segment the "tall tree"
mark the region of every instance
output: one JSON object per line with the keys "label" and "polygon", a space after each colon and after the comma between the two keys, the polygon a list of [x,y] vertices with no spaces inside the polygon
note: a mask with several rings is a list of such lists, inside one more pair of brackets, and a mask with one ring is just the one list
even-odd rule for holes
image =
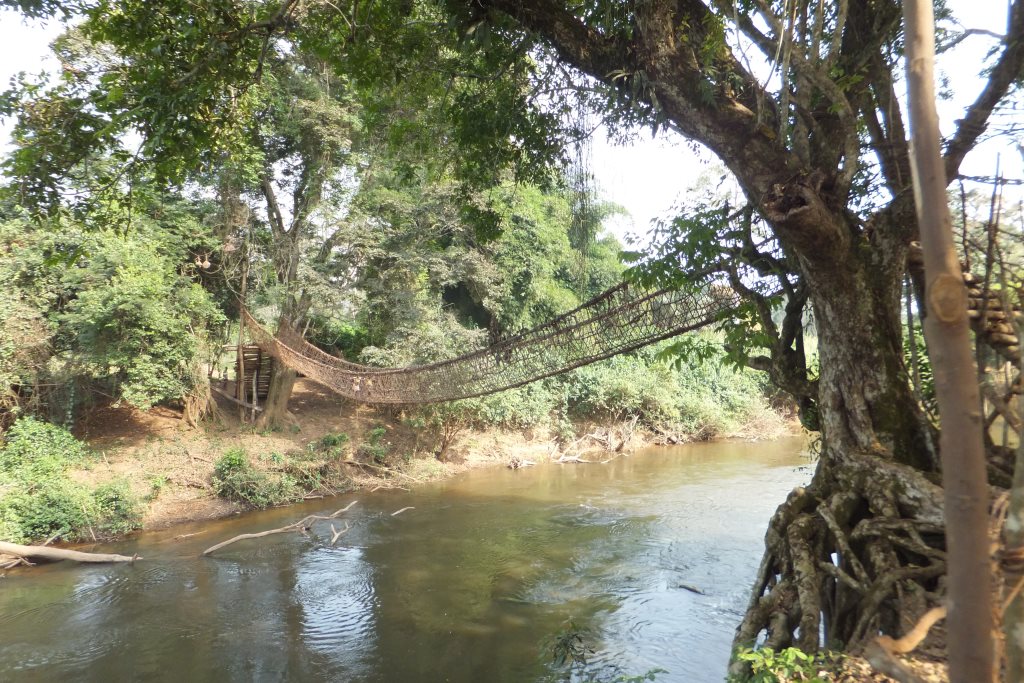
{"label": "tall tree", "polygon": [[[267,250],[280,290],[278,297],[279,323],[300,329],[313,302],[309,279],[300,276],[300,268],[305,260],[324,262],[344,232],[343,207],[338,203],[350,193],[345,186],[353,181],[344,175],[352,149],[352,137],[359,123],[343,78],[334,77],[321,61],[283,54],[264,61],[267,72],[261,90],[265,93],[252,126],[253,155],[259,162],[255,180],[263,200],[270,238]],[[272,378],[267,399],[258,422],[263,427],[277,427],[284,420],[295,379],[295,371],[278,365]],[[281,199],[286,195],[291,200],[287,205]]]}

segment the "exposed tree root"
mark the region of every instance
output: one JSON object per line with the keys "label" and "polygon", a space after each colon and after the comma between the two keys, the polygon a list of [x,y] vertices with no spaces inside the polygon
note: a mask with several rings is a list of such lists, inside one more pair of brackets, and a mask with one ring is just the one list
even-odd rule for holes
{"label": "exposed tree root", "polygon": [[905,654],[913,651],[927,636],[932,626],[939,621],[947,617],[947,609],[944,605],[928,610],[911,630],[901,638],[895,639],[885,635],[877,637],[876,642],[888,652],[894,654]]}
{"label": "exposed tree root", "polygon": [[[930,608],[942,601],[945,558],[941,489],[922,472],[871,452],[823,456],[810,486],[794,490],[772,517],[765,539],[766,548],[746,614],[736,633],[735,647],[751,647],[763,637],[765,645],[776,649],[794,646],[811,653],[824,645],[859,650],[881,633],[897,638],[910,630]],[[742,663],[734,663],[735,673],[741,673]]]}
{"label": "exposed tree root", "polygon": [[115,554],[91,553],[45,546],[28,546],[0,541],[0,554],[19,559],[6,563],[12,566],[20,564],[29,564],[28,559],[38,559],[52,561],[69,560],[82,563],[118,563],[123,562],[132,563],[141,558],[137,556],[127,556]]}
{"label": "exposed tree root", "polygon": [[900,683],[924,683],[921,678],[916,675],[901,661],[877,642],[867,644],[864,654],[865,658],[874,670]]}

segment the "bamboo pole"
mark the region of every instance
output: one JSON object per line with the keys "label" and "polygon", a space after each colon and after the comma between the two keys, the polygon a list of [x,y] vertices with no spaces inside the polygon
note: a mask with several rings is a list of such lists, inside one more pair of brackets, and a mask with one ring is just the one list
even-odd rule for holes
{"label": "bamboo pole", "polygon": [[945,501],[949,593],[948,646],[950,683],[986,683],[993,680],[994,658],[990,559],[988,541],[988,494],[984,456],[981,407],[974,360],[971,355],[967,309],[967,293],[953,243],[952,224],[946,197],[946,178],[941,152],[934,89],[934,10],[929,0],[905,0],[903,7],[912,141],[911,156],[917,214],[925,265],[927,315],[923,325],[932,355],[942,429],[940,443]]}

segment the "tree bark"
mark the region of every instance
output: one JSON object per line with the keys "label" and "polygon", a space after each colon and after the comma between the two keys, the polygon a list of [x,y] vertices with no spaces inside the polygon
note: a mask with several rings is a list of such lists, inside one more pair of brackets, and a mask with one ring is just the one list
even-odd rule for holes
{"label": "tree bark", "polygon": [[275,369],[270,383],[267,399],[262,407],[262,411],[256,421],[256,426],[260,429],[278,429],[294,423],[295,419],[288,410],[288,405],[294,386],[296,378],[296,372],[275,361]]}
{"label": "tree bark", "polygon": [[967,313],[967,294],[953,242],[952,227],[945,190],[947,183],[940,147],[940,137],[934,91],[934,20],[931,0],[904,0],[904,12],[912,142],[912,168],[920,232],[925,261],[927,315],[923,323],[932,358],[942,427],[940,445],[945,496],[949,604],[948,653],[951,683],[992,681],[994,665],[992,595],[988,532],[988,494],[980,397],[976,367],[972,356]]}

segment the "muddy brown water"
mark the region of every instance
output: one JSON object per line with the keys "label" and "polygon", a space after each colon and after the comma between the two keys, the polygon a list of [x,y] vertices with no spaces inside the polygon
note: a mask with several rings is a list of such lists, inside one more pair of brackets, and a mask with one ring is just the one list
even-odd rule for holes
{"label": "muddy brown water", "polygon": [[[0,681],[422,681],[511,682],[567,680],[552,664],[552,642],[572,621],[590,650],[570,680],[610,680],[662,668],[657,681],[721,681],[761,551],[767,519],[792,487],[808,482],[812,468],[799,438],[766,443],[719,443],[648,449],[603,465],[545,465],[522,470],[483,469],[410,491],[369,492],[143,535],[102,549],[145,556],[137,565],[78,566],[62,563],[11,574],[0,581]],[[307,514],[338,509],[354,499],[359,501],[344,517],[353,528],[331,548],[329,525],[319,522],[308,537],[291,534],[240,542],[207,559],[198,556],[204,548],[237,534],[282,526]]]}

